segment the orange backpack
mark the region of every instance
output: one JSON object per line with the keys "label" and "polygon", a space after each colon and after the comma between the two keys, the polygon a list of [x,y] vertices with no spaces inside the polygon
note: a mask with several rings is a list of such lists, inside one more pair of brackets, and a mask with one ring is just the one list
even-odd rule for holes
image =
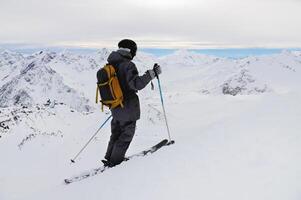
{"label": "orange backpack", "polygon": [[99,70],[98,70],[97,74],[97,78],[96,99],[96,103],[98,103],[98,97],[100,93],[101,100],[100,101],[102,104],[101,108],[103,112],[103,106],[108,106],[110,110],[119,106],[123,107],[123,101],[124,99],[123,94],[117,75],[114,65],[106,64],[106,65]]}

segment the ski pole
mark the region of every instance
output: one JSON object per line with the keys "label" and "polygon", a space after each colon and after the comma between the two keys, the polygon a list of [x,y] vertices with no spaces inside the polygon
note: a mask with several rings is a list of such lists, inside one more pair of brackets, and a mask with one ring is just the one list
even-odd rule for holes
{"label": "ski pole", "polygon": [[74,163],[75,163],[75,160],[82,152],[88,145],[97,134],[100,130],[109,120],[112,116],[111,114],[100,127],[92,136],[89,140],[83,147],[76,155],[72,160],[71,158],[71,162]]}
{"label": "ski pole", "polygon": [[[171,140],[171,136],[169,127],[166,114],[164,103],[162,91],[160,80],[159,76],[156,74],[156,76],[158,83],[160,95],[161,102],[163,110],[165,121],[167,129],[169,140],[171,144],[175,142]],[[159,64],[154,64],[157,65]]]}

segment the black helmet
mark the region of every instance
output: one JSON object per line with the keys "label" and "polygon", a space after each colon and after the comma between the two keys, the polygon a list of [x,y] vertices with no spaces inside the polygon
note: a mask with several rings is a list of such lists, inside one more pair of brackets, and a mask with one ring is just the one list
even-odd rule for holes
{"label": "black helmet", "polygon": [[137,44],[132,40],[128,39],[124,39],[122,40],[118,43],[118,47],[121,48],[125,48],[130,49],[130,52],[132,56],[133,59],[136,54],[137,50]]}

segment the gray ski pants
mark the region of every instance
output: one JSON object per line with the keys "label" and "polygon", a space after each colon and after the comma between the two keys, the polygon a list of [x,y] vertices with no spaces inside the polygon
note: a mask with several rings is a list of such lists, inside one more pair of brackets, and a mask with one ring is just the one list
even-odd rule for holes
{"label": "gray ski pants", "polygon": [[124,159],[125,155],[126,152],[132,140],[135,133],[136,123],[136,121],[119,121],[113,118],[111,122],[111,135],[110,140],[108,144],[107,151],[105,157],[110,163],[112,166],[120,164]]}

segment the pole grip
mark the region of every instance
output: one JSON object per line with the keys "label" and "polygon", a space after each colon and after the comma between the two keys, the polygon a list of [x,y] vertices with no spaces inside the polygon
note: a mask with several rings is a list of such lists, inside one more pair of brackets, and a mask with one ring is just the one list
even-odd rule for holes
{"label": "pole grip", "polygon": [[159,77],[157,73],[154,69],[154,68],[158,66],[157,62],[156,64],[155,62],[153,69],[154,70],[156,78],[158,79]]}

